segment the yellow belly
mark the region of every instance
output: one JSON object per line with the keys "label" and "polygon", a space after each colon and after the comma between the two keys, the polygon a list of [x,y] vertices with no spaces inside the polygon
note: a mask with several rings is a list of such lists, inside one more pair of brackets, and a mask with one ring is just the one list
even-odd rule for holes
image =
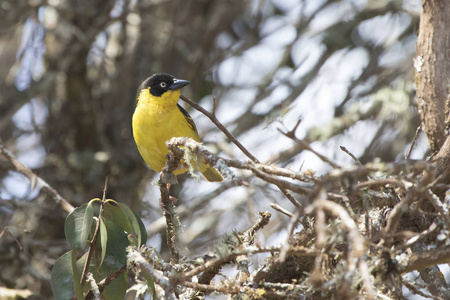
{"label": "yellow belly", "polygon": [[[148,103],[141,103],[137,106],[133,116],[132,124],[134,137],[139,151],[141,155],[150,168],[158,172],[164,167],[167,160],[166,156],[168,152],[166,145],[167,141],[174,137],[189,137],[199,142],[198,134],[191,129],[184,116],[176,105],[172,107],[164,107],[146,102]],[[186,170],[174,173],[181,173]]]}

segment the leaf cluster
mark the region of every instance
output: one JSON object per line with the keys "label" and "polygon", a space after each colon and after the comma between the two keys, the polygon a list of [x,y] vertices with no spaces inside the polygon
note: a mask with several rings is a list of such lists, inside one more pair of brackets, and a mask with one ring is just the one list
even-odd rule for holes
{"label": "leaf cluster", "polygon": [[[54,295],[56,300],[72,299],[75,295],[77,299],[84,299],[84,294],[91,290],[95,293],[102,293],[106,299],[124,299],[127,288],[127,275],[126,271],[127,255],[126,248],[130,246],[139,247],[145,244],[147,239],[146,231],[141,219],[126,205],[110,199],[103,201],[96,198],[72,211],[67,217],[65,223],[65,232],[67,241],[72,249],[64,254],[56,261],[51,274],[51,282]],[[94,217],[94,204],[101,202],[99,217]],[[108,282],[99,288],[97,283]],[[85,284],[86,278],[90,277],[89,284]]]}

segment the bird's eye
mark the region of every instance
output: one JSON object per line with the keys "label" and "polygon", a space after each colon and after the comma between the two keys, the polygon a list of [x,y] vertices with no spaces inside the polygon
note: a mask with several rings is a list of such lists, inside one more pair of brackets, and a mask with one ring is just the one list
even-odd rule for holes
{"label": "bird's eye", "polygon": [[166,82],[161,82],[160,85],[163,89],[164,88],[167,86]]}

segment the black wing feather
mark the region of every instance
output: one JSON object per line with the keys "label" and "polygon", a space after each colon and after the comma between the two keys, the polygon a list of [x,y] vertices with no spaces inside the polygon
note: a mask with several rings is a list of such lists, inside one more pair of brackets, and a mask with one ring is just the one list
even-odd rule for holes
{"label": "black wing feather", "polygon": [[195,124],[193,120],[189,114],[183,107],[178,104],[176,105],[183,114],[186,120],[193,131],[198,135],[197,129]]}

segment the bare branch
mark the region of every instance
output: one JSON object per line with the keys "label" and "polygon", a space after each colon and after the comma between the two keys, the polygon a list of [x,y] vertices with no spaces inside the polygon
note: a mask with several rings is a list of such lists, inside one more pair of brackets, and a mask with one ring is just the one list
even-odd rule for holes
{"label": "bare branch", "polygon": [[[311,152],[321,159],[321,160],[330,165],[330,166],[335,169],[340,167],[335,163],[330,160],[330,159],[314,150],[311,146],[310,143],[305,140],[298,139],[293,133],[292,131],[288,132],[284,132],[279,129],[278,130],[278,131],[298,144],[300,144],[303,149]],[[299,122],[295,125],[298,126]]]}
{"label": "bare branch", "polygon": [[259,162],[257,158],[252,155],[230,132],[224,127],[216,117],[214,113],[211,113],[199,105],[195,102],[182,95],[181,94],[180,99],[186,102],[202,113],[210,119],[228,138],[228,139],[236,145],[250,160],[256,163],[258,163]]}
{"label": "bare branch", "polygon": [[165,298],[171,300],[177,299],[174,293],[174,287],[168,278],[159,271],[153,268],[144,258],[139,251],[133,249],[129,252],[128,257],[128,263],[137,266],[140,271],[144,273],[151,278],[157,284],[163,288],[165,292]]}
{"label": "bare branch", "polygon": [[55,202],[60,204],[63,209],[69,213],[73,211],[74,207],[63,197],[45,181],[34,173],[33,171],[25,166],[16,159],[4,146],[5,145],[0,144],[0,154],[4,157],[13,165],[15,169],[26,177],[30,182],[33,189],[36,186],[40,187],[44,191],[52,197]]}
{"label": "bare branch", "polygon": [[293,214],[287,210],[283,208],[277,204],[273,203],[270,203],[270,206],[274,209],[282,213],[291,218],[293,217]]}
{"label": "bare branch", "polygon": [[404,274],[416,270],[421,270],[432,266],[446,263],[450,263],[450,245],[444,245],[446,246],[441,246],[435,249],[417,253],[412,253],[408,260],[401,264],[397,266],[398,273]]}

